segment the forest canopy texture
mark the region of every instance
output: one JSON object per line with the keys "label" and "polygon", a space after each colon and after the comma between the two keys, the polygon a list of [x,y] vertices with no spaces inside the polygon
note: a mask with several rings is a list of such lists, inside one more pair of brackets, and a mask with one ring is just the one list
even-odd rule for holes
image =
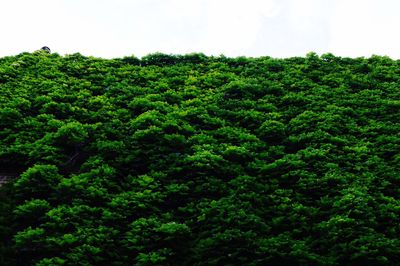
{"label": "forest canopy texture", "polygon": [[277,59],[268,57],[250,58],[208,57],[202,54],[177,55],[151,54],[140,59],[133,56],[109,60],[73,54],[64,56],[39,51],[0,58],[0,175],[15,177],[0,188],[0,265],[278,265],[396,265],[400,260],[400,154],[400,61],[378,56],[367,58],[342,58],[329,54]]}

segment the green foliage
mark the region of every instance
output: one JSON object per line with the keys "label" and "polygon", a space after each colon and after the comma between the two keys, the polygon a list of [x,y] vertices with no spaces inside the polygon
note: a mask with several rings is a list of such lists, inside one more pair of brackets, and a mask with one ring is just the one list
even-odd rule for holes
{"label": "green foliage", "polygon": [[0,187],[0,265],[330,265],[397,265],[400,260],[399,222],[400,208],[400,123],[399,103],[400,62],[386,57],[346,58],[310,53],[304,58],[277,59],[268,57],[254,58],[207,57],[203,54],[169,55],[158,53],[148,55],[140,59],[133,56],[109,60],[75,54],[65,56],[36,52],[0,58],[0,175],[16,176],[14,180]]}

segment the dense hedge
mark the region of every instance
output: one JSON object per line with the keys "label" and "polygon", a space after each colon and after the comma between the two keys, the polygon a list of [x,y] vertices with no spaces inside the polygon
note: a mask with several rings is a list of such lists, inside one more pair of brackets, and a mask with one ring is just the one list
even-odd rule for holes
{"label": "dense hedge", "polygon": [[400,154],[400,62],[386,57],[342,58],[330,54],[278,59],[268,57],[252,58],[207,57],[200,53],[181,56],[152,54],[139,59],[135,57],[107,60],[74,54],[65,56],[38,51],[0,59],[0,172],[19,174],[18,178],[0,189],[0,265],[277,265],[394,265],[400,261]]}

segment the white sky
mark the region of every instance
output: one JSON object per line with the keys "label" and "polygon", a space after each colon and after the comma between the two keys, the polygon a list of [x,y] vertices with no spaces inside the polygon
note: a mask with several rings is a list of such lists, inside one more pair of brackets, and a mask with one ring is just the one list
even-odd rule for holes
{"label": "white sky", "polygon": [[387,55],[395,59],[400,59],[400,0],[395,0],[0,0],[0,56],[13,55],[26,51],[31,52],[45,45],[61,55],[79,52],[84,55],[109,58],[133,55],[140,57],[153,52],[180,54],[195,52],[202,52],[207,55],[246,56],[267,56],[279,57],[302,56],[313,50],[319,54],[331,52],[339,56],[352,56]]}

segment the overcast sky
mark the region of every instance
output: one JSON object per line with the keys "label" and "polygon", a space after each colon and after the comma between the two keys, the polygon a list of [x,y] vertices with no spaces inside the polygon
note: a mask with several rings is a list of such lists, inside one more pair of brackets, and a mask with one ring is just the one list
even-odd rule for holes
{"label": "overcast sky", "polygon": [[140,57],[153,52],[180,54],[195,52],[202,52],[208,55],[245,56],[267,56],[280,57],[303,56],[312,51],[322,54],[330,51],[339,56],[352,56],[387,55],[395,59],[400,59],[400,0],[395,0],[0,0],[0,56],[13,55],[26,51],[31,52],[45,45],[61,55],[79,52],[84,55],[109,58],[133,55]]}

